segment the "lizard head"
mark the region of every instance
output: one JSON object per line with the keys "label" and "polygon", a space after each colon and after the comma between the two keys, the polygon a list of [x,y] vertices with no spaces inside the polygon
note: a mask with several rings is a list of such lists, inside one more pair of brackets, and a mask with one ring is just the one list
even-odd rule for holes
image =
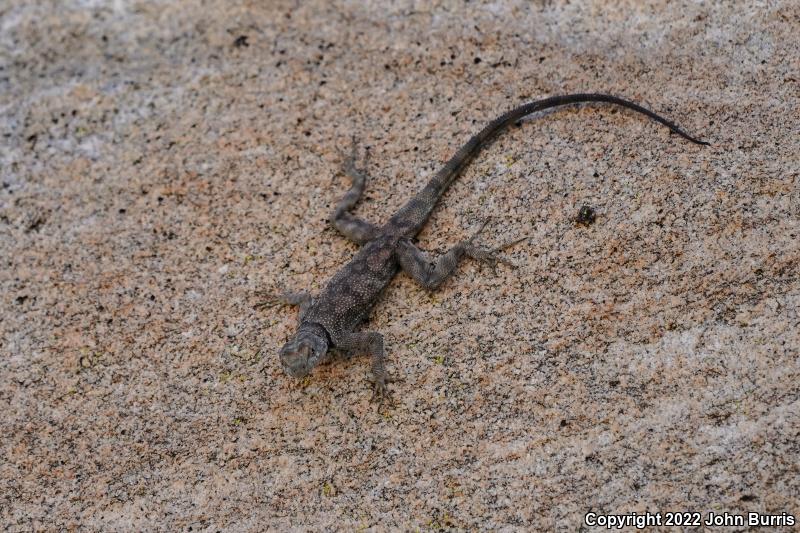
{"label": "lizard head", "polygon": [[296,378],[301,378],[309,374],[314,367],[318,365],[327,352],[328,348],[328,341],[327,336],[320,326],[313,325],[313,327],[301,327],[297,332],[280,350],[280,358],[284,371],[289,375]]}

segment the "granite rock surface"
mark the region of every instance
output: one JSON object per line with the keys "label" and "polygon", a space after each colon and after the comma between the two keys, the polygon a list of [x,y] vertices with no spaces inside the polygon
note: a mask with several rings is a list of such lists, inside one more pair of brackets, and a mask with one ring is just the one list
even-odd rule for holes
{"label": "granite rock surface", "polygon": [[[586,514],[682,510],[800,514],[800,317],[800,22],[796,3],[594,2],[465,2],[41,1],[5,0],[0,6],[0,496],[0,522],[7,531],[76,530],[579,529]],[[296,310],[257,306],[269,292],[318,289],[357,249],[328,226],[327,218],[345,186],[340,154],[354,134],[370,154],[368,191],[355,213],[374,221],[384,220],[488,120],[523,101],[568,92],[607,92],[638,101],[673,119],[712,146],[695,147],[635,113],[598,105],[567,108],[532,117],[497,140],[455,184],[418,240],[421,248],[440,253],[494,216],[482,239],[489,245],[529,236],[507,252],[518,268],[467,263],[436,293],[426,293],[401,273],[389,288],[366,326],[385,334],[396,404],[378,411],[370,402],[365,359],[337,360],[298,382],[282,373],[276,352],[295,328]],[[597,219],[587,227],[574,221],[581,205],[592,206]]]}

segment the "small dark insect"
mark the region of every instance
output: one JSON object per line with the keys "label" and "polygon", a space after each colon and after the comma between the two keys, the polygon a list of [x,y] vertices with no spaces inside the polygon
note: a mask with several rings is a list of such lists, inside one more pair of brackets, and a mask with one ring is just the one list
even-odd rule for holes
{"label": "small dark insect", "polygon": [[245,47],[249,47],[248,38],[246,35],[241,35],[234,40],[233,46],[237,48]]}
{"label": "small dark insect", "polygon": [[577,216],[576,221],[579,224],[586,226],[588,226],[595,222],[596,217],[596,213],[593,208],[587,205],[583,205],[580,209]]}
{"label": "small dark insect", "polygon": [[47,214],[43,212],[36,212],[30,217],[28,222],[25,227],[25,233],[29,233],[34,231],[38,232],[41,228],[47,221]]}

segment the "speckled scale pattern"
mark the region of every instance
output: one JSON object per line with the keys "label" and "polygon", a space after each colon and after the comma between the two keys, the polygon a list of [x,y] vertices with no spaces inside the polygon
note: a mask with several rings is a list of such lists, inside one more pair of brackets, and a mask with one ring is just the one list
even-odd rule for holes
{"label": "speckled scale pattern", "polygon": [[368,243],[334,276],[304,316],[304,321],[318,323],[325,328],[334,344],[341,343],[349,333],[365,319],[382,291],[398,271],[399,265],[394,255],[397,237],[384,235]]}

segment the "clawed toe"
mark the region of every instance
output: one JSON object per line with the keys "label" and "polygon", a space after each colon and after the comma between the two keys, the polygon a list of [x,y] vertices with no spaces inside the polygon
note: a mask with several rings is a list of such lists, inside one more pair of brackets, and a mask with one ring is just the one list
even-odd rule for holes
{"label": "clawed toe", "polygon": [[339,148],[336,149],[343,161],[342,167],[345,174],[352,177],[366,174],[366,168],[370,153],[369,154],[369,149],[366,149],[362,162],[363,168],[359,169],[356,165],[358,158],[358,143],[354,134],[352,137],[351,146],[349,151]]}
{"label": "clawed toe", "polygon": [[380,406],[386,401],[393,404],[393,399],[391,391],[388,388],[385,383],[377,383],[373,385],[373,393],[371,398],[371,402],[377,402]]}
{"label": "clawed toe", "polygon": [[499,255],[500,251],[508,247],[508,244],[491,250],[491,256],[488,261],[494,270],[499,262],[507,265],[512,268],[518,268],[517,264],[509,259],[503,256]]}
{"label": "clawed toe", "polygon": [[344,161],[351,160],[355,160],[357,153],[357,139],[354,133],[351,137],[351,142],[350,146],[349,151],[337,146],[335,149]]}
{"label": "clawed toe", "polygon": [[283,304],[283,301],[278,297],[272,294],[265,291],[259,291],[255,294],[264,299],[252,305],[254,309],[259,310],[278,306]]}
{"label": "clawed toe", "polygon": [[380,378],[370,377],[368,381],[372,384],[373,393],[370,400],[373,403],[377,402],[378,408],[386,402],[393,406],[394,400],[391,390],[386,386],[390,383],[395,383],[401,380],[387,376],[386,377]]}
{"label": "clawed toe", "polygon": [[498,249],[488,249],[480,247],[471,246],[466,250],[466,254],[471,258],[488,264],[492,269],[496,269],[498,262],[509,263],[511,262],[507,259],[498,255]]}
{"label": "clawed toe", "polygon": [[492,249],[485,248],[473,245],[472,241],[488,223],[488,219],[481,224],[481,228],[469,239],[466,254],[470,257],[477,260],[488,263],[495,272],[498,263],[503,263],[508,265],[513,268],[519,267],[515,263],[499,254],[501,251],[506,249],[527,239],[527,236],[514,240]]}
{"label": "clawed toe", "polygon": [[479,236],[491,220],[492,219],[488,217],[482,221],[480,226],[467,241],[470,244]]}

